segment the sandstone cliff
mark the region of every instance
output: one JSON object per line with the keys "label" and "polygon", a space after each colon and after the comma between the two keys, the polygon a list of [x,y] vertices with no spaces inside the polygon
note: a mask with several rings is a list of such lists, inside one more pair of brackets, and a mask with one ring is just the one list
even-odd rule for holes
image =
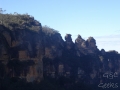
{"label": "sandstone cliff", "polygon": [[[10,77],[17,77],[26,79],[28,83],[29,82],[37,81],[39,82],[44,79],[48,78],[53,78],[57,79],[61,77],[72,78],[70,77],[74,78],[74,82],[80,82],[90,84],[104,82],[104,79],[102,75],[107,72],[107,73],[112,72],[116,72],[118,76],[119,74],[120,76],[120,54],[116,51],[111,51],[107,52],[103,49],[99,50],[96,45],[96,41],[93,37],[89,37],[86,41],[79,35],[76,39],[74,44],[71,37],[71,34],[66,34],[65,39],[65,41],[62,39],[61,34],[57,31],[53,29],[46,26],[43,26],[37,21],[33,19],[35,18],[27,16],[28,21],[21,24],[22,25],[15,25],[19,23],[20,22],[14,23],[10,23],[12,22],[6,24],[0,25],[0,74],[0,78]],[[24,16],[25,15],[21,16],[17,16],[22,18],[22,20],[26,20]],[[15,16],[9,16],[13,18]]]}

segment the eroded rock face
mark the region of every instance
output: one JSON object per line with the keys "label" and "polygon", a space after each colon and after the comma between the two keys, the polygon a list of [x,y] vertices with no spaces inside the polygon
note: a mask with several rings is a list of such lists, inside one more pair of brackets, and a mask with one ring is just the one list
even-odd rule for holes
{"label": "eroded rock face", "polygon": [[86,45],[84,38],[83,40],[82,38],[79,34],[77,38],[75,41],[75,48],[77,56],[81,56],[82,54],[82,50],[84,46],[85,49]]}
{"label": "eroded rock face", "polygon": [[89,37],[87,40],[88,44],[88,47],[95,50],[97,49],[96,42],[96,41],[93,37]]}
{"label": "eroded rock face", "polygon": [[57,34],[50,37],[46,37],[44,40],[45,44],[45,57],[52,59],[56,58],[57,57],[61,57],[62,55],[63,48],[64,46],[64,42],[60,34]]}
{"label": "eroded rock face", "polygon": [[65,38],[66,42],[65,40],[65,46],[68,50],[73,48],[74,46],[74,44],[71,37],[71,34],[66,34]]}
{"label": "eroded rock face", "polygon": [[3,60],[9,59],[9,57],[7,49],[4,45],[5,44],[1,44],[0,47],[0,59]]}
{"label": "eroded rock face", "polygon": [[[85,47],[85,43],[82,42],[85,42],[84,38],[83,40],[82,38],[79,34],[76,40],[75,39],[75,44],[77,49],[83,47],[81,46]],[[81,44],[83,43],[83,45]]]}
{"label": "eroded rock face", "polygon": [[106,53],[104,49],[101,49],[101,54],[103,55],[107,54]]}
{"label": "eroded rock face", "polygon": [[78,57],[79,56],[91,54],[95,54],[96,52],[97,51],[98,51],[96,44],[96,42],[94,38],[93,37],[89,37],[86,41],[83,39],[82,38],[79,34],[77,38],[75,41],[75,48],[77,52]]}
{"label": "eroded rock face", "polygon": [[77,43],[81,43],[86,40],[82,39],[81,35],[78,35],[77,39],[74,41]]}
{"label": "eroded rock face", "polygon": [[[55,34],[51,36],[45,37],[44,33],[40,31],[38,32],[40,33],[34,32],[32,32],[27,30],[21,29],[23,30],[15,30],[10,33],[9,32],[9,31],[5,31],[7,28],[3,27],[2,26],[0,31],[2,32],[0,42],[0,60],[4,60],[4,62],[8,62],[8,58],[10,60],[17,60],[21,62],[17,62],[18,64],[19,63],[31,60],[36,64],[32,65],[29,66],[25,68],[27,69],[22,69],[21,67],[21,74],[18,74],[17,76],[24,78],[26,78],[28,82],[31,82],[35,80],[40,81],[43,77],[43,63],[42,58],[45,57],[52,59],[53,59],[57,57],[61,57],[62,55],[63,48],[64,46],[64,42],[60,34]],[[11,77],[16,77],[16,71],[12,69],[14,68],[7,69],[9,70],[5,73],[7,74],[11,73],[10,76]],[[55,76],[54,73],[56,71],[51,71],[53,77]],[[13,61],[13,62],[9,64],[16,63],[16,62],[16,61]],[[51,67],[54,68],[54,66]],[[4,30],[5,32],[3,32]],[[6,47],[7,46],[9,47]]]}
{"label": "eroded rock face", "polygon": [[[9,63],[8,69],[7,68],[6,74],[10,74],[10,77],[14,77],[18,76],[24,78],[26,78],[28,82],[30,82],[36,80],[40,81],[43,77],[43,68],[42,59],[44,55],[44,47],[42,43],[41,42],[43,41],[41,37],[43,37],[42,35],[42,31],[41,33],[37,33],[29,31],[23,30],[19,30],[11,31],[4,27],[5,26],[0,26],[1,27],[0,34],[1,32],[0,39],[1,37],[0,42],[0,61],[1,59],[3,63],[5,62]],[[26,64],[27,69],[25,71],[25,66],[24,69],[20,68],[20,72],[18,74],[18,71],[14,69],[15,68],[19,67],[20,66],[15,66],[14,63],[18,63],[18,65],[22,65],[22,62],[26,62],[28,59],[28,63],[30,59],[31,60],[36,64],[33,65],[32,63],[28,68]],[[11,62],[10,64],[8,60],[10,60]],[[25,74],[22,72],[26,72],[26,74]],[[9,68],[11,67],[15,67],[13,68]],[[21,66],[20,67],[24,67],[22,66]],[[13,62],[11,61],[13,60]]]}
{"label": "eroded rock face", "polygon": [[[84,40],[79,34],[74,44],[71,37],[71,34],[66,34],[64,42],[60,34],[46,35],[42,32],[41,31],[38,33],[25,30],[21,30],[9,32],[10,31],[6,28],[7,30],[3,30],[5,29],[5,27],[0,27],[0,64],[2,63],[5,68],[4,76],[5,75],[7,75],[11,77],[16,77],[25,78],[29,82],[37,81],[41,81],[42,79],[47,77],[58,78],[62,76],[69,78],[71,76],[75,76],[74,78],[77,80],[85,80],[85,82],[93,83],[99,78],[97,77],[102,77],[98,81],[102,82],[103,81],[102,76],[103,73],[108,72],[117,72],[120,76],[120,54],[116,51],[112,51],[106,52],[103,48],[100,52],[97,48],[95,39],[92,37],[90,37],[86,40]],[[44,60],[42,59],[45,58]]]}
{"label": "eroded rock face", "polygon": [[11,47],[11,41],[12,43],[11,39],[12,40],[10,35],[11,34],[6,31],[5,31],[1,33],[3,34],[3,35],[6,39],[10,47]]}

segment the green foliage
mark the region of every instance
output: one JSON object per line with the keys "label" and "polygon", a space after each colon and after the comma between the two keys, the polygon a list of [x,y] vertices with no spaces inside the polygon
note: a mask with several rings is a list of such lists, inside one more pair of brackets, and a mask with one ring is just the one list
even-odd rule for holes
{"label": "green foliage", "polygon": [[50,36],[54,34],[58,33],[58,31],[53,29],[54,28],[51,28],[45,25],[46,26],[42,26],[42,30],[45,34]]}
{"label": "green foliage", "polygon": [[11,14],[5,14],[1,13],[3,12],[1,8],[0,10],[0,18],[1,24],[5,26],[11,30],[22,29],[27,29],[32,30],[37,32],[41,29],[41,25],[39,21],[38,23],[38,21],[34,19],[35,18],[27,14],[16,14],[18,13]]}
{"label": "green foliage", "polygon": [[45,25],[46,26],[41,26],[41,23],[39,21],[35,20],[33,16],[26,14],[28,13],[24,14],[19,14],[16,12],[12,13],[14,14],[9,14],[3,13],[7,10],[3,10],[1,7],[0,9],[0,24],[1,24],[13,31],[15,30],[19,30],[22,29],[20,30],[24,29],[33,31],[38,32],[42,29],[43,33],[47,36],[50,36],[55,34],[59,32],[58,31],[51,28]]}
{"label": "green foliage", "polygon": [[1,7],[0,9],[0,14],[4,13],[6,10],[3,10]]}

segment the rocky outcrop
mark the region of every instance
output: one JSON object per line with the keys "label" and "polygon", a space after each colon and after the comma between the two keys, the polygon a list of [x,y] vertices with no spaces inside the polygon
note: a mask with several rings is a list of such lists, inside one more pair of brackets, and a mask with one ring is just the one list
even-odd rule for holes
{"label": "rocky outcrop", "polygon": [[[41,42],[43,41],[41,37],[43,37],[42,34],[43,36],[42,32],[38,33],[37,33],[23,29],[24,30],[19,30],[11,31],[5,27],[1,25],[0,28],[1,26],[0,34],[1,32],[1,41],[0,46],[1,44],[0,51],[0,60],[4,61],[2,62],[8,62],[9,64],[9,61],[14,60],[19,60],[21,62],[29,60],[32,60],[35,64],[31,66],[28,66],[28,71],[27,75],[22,74],[20,74],[19,75],[20,78],[21,76],[22,75],[22,77],[26,78],[28,82],[37,79],[38,81],[42,79],[44,77],[42,77],[43,75],[42,70],[43,72],[42,67],[42,59],[44,55],[44,47],[42,43]],[[12,76],[10,77],[15,77],[16,73],[13,69],[12,67],[11,69],[13,72],[12,71]],[[9,71],[10,68],[8,68],[8,72],[5,73],[7,74],[11,73]],[[20,72],[27,72],[23,70],[25,69],[21,69],[22,71]]]}
{"label": "rocky outcrop", "polygon": [[10,30],[4,26],[0,25],[0,64],[2,69],[0,72],[4,74],[0,74],[0,77],[4,77],[6,75],[10,77],[14,77],[25,78],[28,82],[39,81],[39,82],[44,78],[52,78],[57,79],[61,77],[65,77],[68,78],[73,77],[76,83],[77,82],[84,81],[84,83],[87,83],[92,84],[96,82],[103,82],[104,80],[102,76],[103,73],[110,72],[117,72],[118,75],[120,75],[120,54],[116,51],[111,51],[107,52],[103,49],[99,50],[96,45],[96,40],[92,37],[90,37],[86,40],[83,39],[79,34],[77,38],[76,39],[74,44],[71,37],[71,34],[66,34],[64,42],[60,34],[61,33],[54,33],[50,34],[43,32],[42,28],[37,32],[31,31],[27,29],[17,29],[13,31]]}
{"label": "rocky outcrop", "polygon": [[77,56],[81,56],[85,53],[83,51],[87,48],[86,43],[87,42],[83,39],[82,38],[79,34],[77,38],[75,41],[75,48]]}
{"label": "rocky outcrop", "polygon": [[99,51],[97,48],[95,39],[93,37],[89,37],[86,41],[83,39],[82,38],[79,34],[77,38],[75,41],[75,47],[77,55],[80,56],[92,54],[96,54],[97,52],[98,51]]}
{"label": "rocky outcrop", "polygon": [[74,44],[71,37],[71,34],[66,34],[65,39],[66,40],[65,43],[65,48],[69,50],[73,48],[74,46]]}
{"label": "rocky outcrop", "polygon": [[[24,15],[16,15],[0,14],[1,18],[5,18],[3,21],[2,25],[0,25],[0,88],[2,90],[1,87],[5,86],[5,87],[10,85],[6,84],[9,82],[9,83],[13,82],[15,85],[15,89],[16,87],[16,82],[20,80],[24,80],[24,79],[28,82],[34,82],[34,81],[38,82],[45,81],[45,88],[46,86],[46,81],[50,80],[50,84],[48,82],[48,87],[51,83],[52,81],[61,85],[58,85],[59,88],[64,86],[66,90],[73,90],[70,88],[74,85],[76,86],[72,89],[80,90],[75,88],[78,86],[81,88],[83,85],[84,87],[92,85],[93,86],[100,83],[112,82],[113,81],[117,83],[117,82],[120,78],[120,54],[116,51],[114,50],[110,51],[106,51],[103,49],[99,50],[96,45],[96,41],[93,37],[89,37],[86,41],[80,35],[76,38],[75,43],[72,41],[71,34],[66,34],[65,39],[65,41],[62,39],[61,34],[57,31],[53,29],[46,26],[41,26],[41,23],[40,23],[32,17],[26,14]],[[113,78],[112,74],[118,75],[118,77],[114,80],[108,80],[109,78]],[[31,87],[32,85],[39,86],[39,84],[32,84],[30,83]],[[105,77],[102,76],[107,73],[107,76]],[[37,89],[43,90],[45,89],[38,88]],[[10,78],[10,81],[7,81],[8,78]],[[10,20],[6,19],[7,16]],[[4,84],[4,81],[8,82]],[[21,84],[17,83],[19,84],[22,89]],[[14,78],[19,78],[17,80]],[[56,89],[54,90],[58,90],[60,89]],[[24,84],[25,80],[22,85]],[[95,90],[97,90],[96,87]]]}
{"label": "rocky outcrop", "polygon": [[45,45],[45,57],[52,59],[56,58],[57,57],[61,57],[62,55],[63,48],[64,46],[64,42],[60,34],[55,34],[51,36],[46,36],[44,41]]}

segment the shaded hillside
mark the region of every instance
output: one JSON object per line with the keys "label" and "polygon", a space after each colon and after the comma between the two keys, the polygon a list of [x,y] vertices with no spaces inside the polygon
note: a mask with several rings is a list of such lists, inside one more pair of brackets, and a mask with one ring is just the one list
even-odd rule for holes
{"label": "shaded hillside", "polygon": [[1,24],[5,26],[11,30],[14,31],[12,30],[22,29],[26,29],[24,28],[35,31],[39,31],[41,27],[39,26],[41,26],[39,22],[33,19],[35,18],[27,14],[22,15],[20,14],[0,14],[0,16]]}
{"label": "shaded hillside", "polygon": [[[99,50],[96,45],[96,41],[93,37],[89,37],[86,41],[80,35],[76,38],[75,43],[72,41],[71,34],[66,34],[65,38],[65,42],[62,38],[61,35],[58,31],[51,28],[47,26],[42,26],[40,22],[39,22],[29,15],[27,14],[23,14],[23,15],[15,13],[16,14],[0,14],[0,18],[1,22],[0,27],[0,89],[9,90],[34,90],[46,90],[77,90],[84,89],[89,90],[87,89],[96,90],[101,89],[101,87],[98,87],[99,83],[113,82],[118,83],[119,77],[117,79],[112,80],[106,79],[103,76],[104,73],[115,73],[119,76],[120,74],[120,54],[116,51],[111,51],[107,52],[103,49]],[[113,89],[112,86],[111,89]],[[8,87],[5,86],[7,85]],[[97,89],[92,89],[95,88]]]}

